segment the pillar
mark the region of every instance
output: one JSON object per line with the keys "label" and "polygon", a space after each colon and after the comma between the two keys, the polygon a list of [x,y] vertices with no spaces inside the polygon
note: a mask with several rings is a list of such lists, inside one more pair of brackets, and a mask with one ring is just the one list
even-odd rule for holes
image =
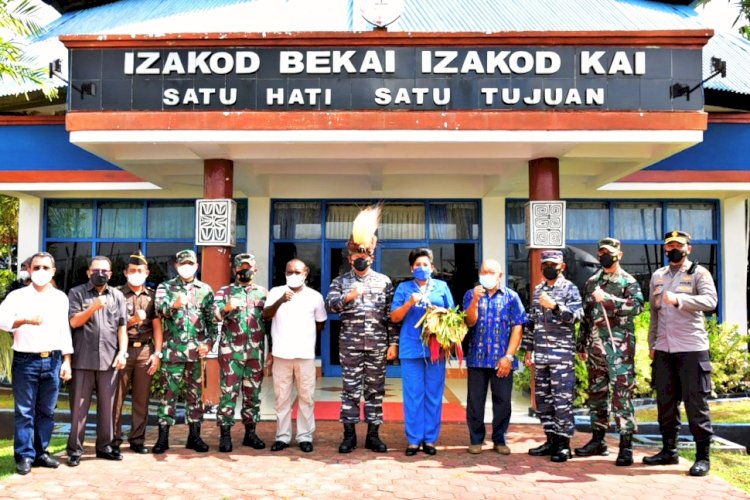
{"label": "pillar", "polygon": [[[232,247],[204,246],[202,250],[201,271],[201,280],[209,284],[214,291],[232,282],[231,265]],[[233,161],[224,159],[206,159],[204,163],[204,191],[203,195],[205,199],[231,199],[233,195]],[[217,359],[209,359],[206,364],[203,400],[205,404],[218,404],[220,396],[219,367]]]}
{"label": "pillar", "polygon": [[40,251],[43,237],[42,233],[43,199],[25,194],[19,194],[19,216],[17,252],[17,256],[19,263],[34,254]]}
{"label": "pillar", "polygon": [[729,325],[737,325],[740,332],[748,332],[747,303],[747,241],[748,225],[746,209],[747,195],[742,195],[722,200],[721,205],[721,236],[721,247],[723,255],[721,261],[722,273],[721,271],[722,280],[720,294],[722,298],[722,320]]}

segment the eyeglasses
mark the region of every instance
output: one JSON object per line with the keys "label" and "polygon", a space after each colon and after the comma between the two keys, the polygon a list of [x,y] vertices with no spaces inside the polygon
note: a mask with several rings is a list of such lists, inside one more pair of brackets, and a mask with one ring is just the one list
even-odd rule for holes
{"label": "eyeglasses", "polygon": [[49,266],[42,266],[38,265],[31,267],[32,271],[45,270],[50,270],[53,269]]}
{"label": "eyeglasses", "polygon": [[91,273],[106,274],[111,274],[111,270],[103,269],[90,269]]}

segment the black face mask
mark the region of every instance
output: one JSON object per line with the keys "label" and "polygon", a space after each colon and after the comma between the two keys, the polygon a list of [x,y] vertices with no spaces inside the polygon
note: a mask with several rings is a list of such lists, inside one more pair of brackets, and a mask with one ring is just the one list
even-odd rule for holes
{"label": "black face mask", "polygon": [[368,259],[360,257],[360,258],[355,259],[353,263],[353,266],[356,270],[361,272],[366,270],[371,264],[371,261]]}
{"label": "black face mask", "polygon": [[618,261],[618,257],[615,256],[608,253],[606,253],[599,256],[599,261],[601,265],[605,268],[609,268],[615,263]]}
{"label": "black face mask", "polygon": [[252,270],[248,269],[243,269],[241,270],[236,272],[236,276],[239,282],[250,282],[254,276],[254,272]]}
{"label": "black face mask", "polygon": [[687,254],[685,250],[674,248],[666,252],[668,260],[672,263],[679,263]]}
{"label": "black face mask", "polygon": [[556,279],[559,275],[561,271],[562,270],[554,267],[544,267],[543,269],[542,267],[542,272],[545,279],[550,280],[550,281]]}
{"label": "black face mask", "polygon": [[100,273],[93,273],[90,277],[90,281],[94,286],[99,287],[106,285],[108,282],[109,278],[106,274]]}

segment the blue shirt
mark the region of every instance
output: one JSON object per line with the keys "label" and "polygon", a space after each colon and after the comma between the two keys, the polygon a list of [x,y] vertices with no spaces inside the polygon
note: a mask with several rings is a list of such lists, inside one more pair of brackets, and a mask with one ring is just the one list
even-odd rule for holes
{"label": "blue shirt", "polygon": [[[428,304],[423,301],[411,307],[402,321],[399,342],[399,359],[407,359],[430,358],[429,348],[423,344],[421,337],[422,325],[416,328],[416,324],[426,312]],[[431,305],[448,308],[454,307],[454,302],[447,284],[443,281],[430,278],[425,293]],[[419,286],[414,279],[400,283],[395,291],[391,311],[398,309],[410,300],[413,293],[420,293]]]}
{"label": "blue shirt", "polygon": [[[486,294],[479,299],[477,312],[478,316],[476,324],[469,331],[469,346],[466,354],[467,366],[471,368],[497,368],[501,358],[506,354],[510,338],[510,334],[513,326],[526,324],[526,315],[524,307],[517,293],[510,289],[500,286],[493,296]],[[474,296],[473,289],[466,292],[463,301],[464,310],[468,310]],[[514,356],[513,368],[518,369],[518,361]]]}

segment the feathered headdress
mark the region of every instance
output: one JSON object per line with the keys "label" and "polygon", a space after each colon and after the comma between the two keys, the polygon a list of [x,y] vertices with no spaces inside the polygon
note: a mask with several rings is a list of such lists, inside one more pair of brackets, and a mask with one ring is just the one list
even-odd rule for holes
{"label": "feathered headdress", "polygon": [[373,256],[377,241],[377,237],[375,233],[378,228],[380,221],[382,205],[373,205],[361,210],[353,222],[352,233],[347,245],[348,249],[350,253],[366,253]]}

